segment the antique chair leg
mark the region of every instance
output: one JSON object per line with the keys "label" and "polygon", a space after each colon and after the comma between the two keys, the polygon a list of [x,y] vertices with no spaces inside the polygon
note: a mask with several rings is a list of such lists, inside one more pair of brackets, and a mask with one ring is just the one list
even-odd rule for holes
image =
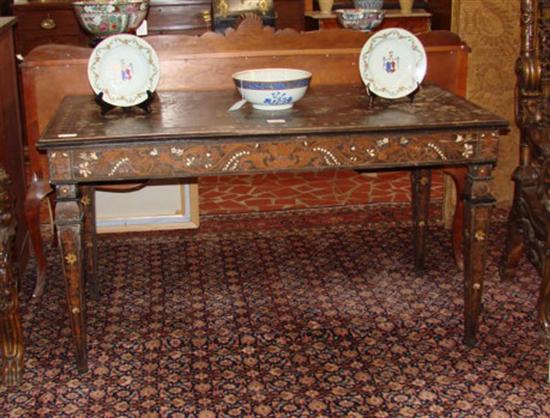
{"label": "antique chair leg", "polygon": [[519,220],[517,218],[516,209],[512,207],[507,224],[507,236],[505,250],[504,250],[499,268],[499,273],[502,280],[510,280],[514,275],[523,254],[525,246],[523,238],[518,224]]}
{"label": "antique chair leg", "polygon": [[491,209],[494,204],[494,199],[490,191],[492,165],[476,165],[469,167],[464,196],[465,202],[465,218],[463,234],[464,278],[465,304],[464,310],[465,324],[465,333],[464,340],[465,344],[471,346],[475,345],[481,307],[486,254],[487,234]]}
{"label": "antique chair leg", "polygon": [[24,206],[25,217],[29,232],[31,242],[37,263],[37,278],[33,294],[33,298],[40,298],[44,291],[46,278],[46,260],[40,228],[40,206],[43,199],[52,192],[50,185],[44,180],[39,178],[34,175],[26,195]]}
{"label": "antique chair leg", "polygon": [[81,201],[84,212],[84,240],[86,272],[86,284],[89,290],[91,298],[99,299],[99,288],[98,279],[96,274],[97,258],[97,245],[96,236],[95,213],[95,188],[92,186],[81,186],[82,196]]}
{"label": "antique chair leg", "polygon": [[463,266],[462,244],[462,232],[464,221],[464,204],[463,197],[465,186],[466,172],[468,171],[463,167],[446,167],[443,172],[451,177],[455,185],[456,193],[456,202],[452,230],[452,244],[455,261],[459,269],[463,271],[464,265]]}
{"label": "antique chair leg", "polygon": [[425,259],[426,238],[428,231],[429,205],[431,182],[431,169],[413,169],[411,175],[411,180],[413,220],[413,239],[415,272],[418,277],[424,275]]}
{"label": "antique chair leg", "polygon": [[51,246],[56,248],[57,244],[57,235],[55,232],[54,211],[55,213],[55,193],[53,193],[53,188],[51,193],[48,195],[50,207],[49,206],[52,225],[52,231]]}
{"label": "antique chair leg", "polygon": [[0,382],[9,385],[19,383],[22,378],[24,350],[22,330],[19,314],[19,307],[17,285],[11,263],[12,248],[15,237],[15,218],[12,205],[11,196],[8,192],[8,178],[4,170],[0,168],[0,351],[1,355],[0,362]]}
{"label": "antique chair leg", "polygon": [[[514,181],[514,201],[509,216],[507,226],[507,237],[505,249],[503,253],[499,268],[499,273],[502,280],[508,280],[513,277],[525,250],[525,243],[523,233],[520,227],[520,223],[522,219],[521,208],[523,192],[529,187],[535,187],[533,179],[537,177],[525,161],[524,164],[516,169],[512,177]],[[524,154],[522,159],[527,161],[528,157]],[[523,154],[527,153],[524,150]]]}
{"label": "antique chair leg", "polygon": [[82,244],[83,210],[79,198],[78,186],[71,184],[56,185],[56,195],[57,201],[55,215],[59,246],[63,265],[63,271],[66,287],[66,295],[69,319],[73,336],[77,361],[77,366],[80,373],[86,372],[88,368],[86,340],[87,340],[86,327],[86,310],[84,294],[83,271],[83,248]]}

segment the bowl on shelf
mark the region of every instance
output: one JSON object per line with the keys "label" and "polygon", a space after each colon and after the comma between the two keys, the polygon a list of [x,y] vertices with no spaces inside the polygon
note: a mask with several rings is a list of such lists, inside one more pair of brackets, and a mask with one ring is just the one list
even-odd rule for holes
{"label": "bowl on shelf", "polygon": [[379,10],[383,8],[384,0],[353,0],[354,7],[357,9]]}
{"label": "bowl on shelf", "polygon": [[73,2],[73,8],[78,21],[84,30],[96,38],[102,38],[111,35],[134,31],[143,21],[147,14],[149,6],[149,0],[85,0]]}
{"label": "bowl on shelf", "polygon": [[309,85],[312,75],[310,72],[304,70],[287,68],[266,68],[262,69],[253,69],[238,72],[232,75],[233,80],[243,99],[251,103],[254,108],[261,110],[282,110],[291,108],[293,104],[303,97]]}
{"label": "bowl on shelf", "polygon": [[337,9],[336,12],[340,23],[344,28],[365,31],[370,31],[379,26],[382,22],[384,18],[384,11],[379,9]]}

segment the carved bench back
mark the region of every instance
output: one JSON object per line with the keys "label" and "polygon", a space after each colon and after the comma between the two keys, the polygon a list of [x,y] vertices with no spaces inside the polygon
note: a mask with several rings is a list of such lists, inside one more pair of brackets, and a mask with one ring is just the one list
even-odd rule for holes
{"label": "carved bench back", "polygon": [[[337,30],[298,33],[290,29],[274,32],[272,28],[264,28],[257,22],[245,20],[238,30],[228,32],[224,35],[207,33],[200,37],[177,35],[151,36],[146,39],[157,51],[161,64],[161,79],[158,90],[209,90],[234,88],[231,76],[234,72],[245,69],[261,67],[290,67],[306,69],[313,73],[312,86],[327,84],[362,84],[358,68],[358,56],[369,35],[357,31]],[[46,160],[36,151],[35,142],[64,96],[74,94],[91,94],[86,69],[91,49],[71,46],[45,45],[34,49],[26,58],[22,68],[25,118],[32,171],[47,177]],[[428,56],[428,70],[427,79],[460,95],[465,95],[468,48],[456,35],[445,31],[437,31],[421,35],[421,40],[426,47]]]}
{"label": "carved bench back", "polygon": [[541,17],[539,22],[540,28],[539,36],[540,56],[542,67],[542,91],[544,103],[543,104],[543,108],[542,123],[546,126],[550,126],[550,0],[542,1]]}
{"label": "carved bench back", "polygon": [[517,109],[517,122],[521,129],[533,125],[550,126],[550,0],[522,0],[522,38],[520,56],[517,63],[518,82]]}

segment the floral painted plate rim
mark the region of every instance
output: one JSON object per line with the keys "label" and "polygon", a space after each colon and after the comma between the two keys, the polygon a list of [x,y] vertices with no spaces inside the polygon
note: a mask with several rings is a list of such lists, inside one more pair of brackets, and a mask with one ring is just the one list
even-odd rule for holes
{"label": "floral painted plate rim", "polygon": [[[116,34],[108,37],[98,44],[94,49],[88,61],[88,78],[91,86],[95,94],[103,93],[102,99],[111,105],[123,107],[130,107],[141,103],[147,99],[147,91],[153,92],[157,87],[160,77],[160,66],[158,57],[152,46],[144,40],[137,36],[129,34]],[[144,57],[147,64],[148,70],[142,83],[139,83],[139,88],[127,94],[114,94],[109,91],[109,83],[102,78],[101,66],[104,59],[116,47],[118,53],[132,50],[137,51]]]}
{"label": "floral painted plate rim", "polygon": [[[393,99],[404,97],[413,92],[417,88],[424,78],[427,70],[427,57],[424,47],[418,38],[413,34],[405,29],[397,28],[388,28],[377,32],[367,40],[360,53],[359,62],[359,67],[361,76],[364,83],[370,91],[379,96],[384,98]],[[401,78],[399,83],[389,85],[383,82],[382,78],[384,74],[380,67],[373,68],[369,63],[369,56],[382,44],[387,47],[386,41],[394,42],[396,46],[408,48],[411,50],[415,61],[412,66],[410,77],[406,79]]]}

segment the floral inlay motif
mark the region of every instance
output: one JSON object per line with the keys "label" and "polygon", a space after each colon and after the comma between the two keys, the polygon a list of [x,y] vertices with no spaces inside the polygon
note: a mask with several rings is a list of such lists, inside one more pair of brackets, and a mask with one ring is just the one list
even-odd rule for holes
{"label": "floral inlay motif", "polygon": [[184,140],[168,144],[158,143],[119,147],[100,146],[92,150],[62,151],[70,156],[64,158],[59,150],[50,154],[50,172],[55,180],[66,179],[85,179],[132,178],[136,176],[154,178],[169,176],[197,176],[228,172],[245,172],[321,169],[325,167],[340,167],[355,168],[382,167],[393,163],[450,161],[479,158],[489,159],[495,156],[499,136],[489,131],[481,132],[424,134],[408,136],[377,136],[349,134],[335,137],[319,135],[274,138],[264,142],[242,142],[237,138],[232,141],[198,143]]}
{"label": "floral inlay motif", "polygon": [[73,253],[70,253],[65,256],[65,260],[67,264],[71,265],[75,264],[77,260],[77,256]]}

